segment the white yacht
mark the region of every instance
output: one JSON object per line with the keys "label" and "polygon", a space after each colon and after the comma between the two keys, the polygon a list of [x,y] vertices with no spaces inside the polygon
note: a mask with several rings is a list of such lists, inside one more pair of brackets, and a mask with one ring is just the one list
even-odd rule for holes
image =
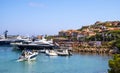
{"label": "white yacht", "polygon": [[50,41],[47,40],[43,38],[41,39],[37,39],[31,42],[32,43],[26,43],[28,44],[24,43],[19,43],[12,45],[15,46],[15,49],[19,49],[23,50],[27,48],[27,49],[30,48],[28,49],[32,49],[36,50],[34,49],[38,50],[42,50],[44,48],[50,49],[54,47],[56,45],[54,45],[52,40]]}
{"label": "white yacht", "polygon": [[23,51],[21,55],[17,61],[19,62],[20,61],[27,61],[36,60],[36,58],[38,54],[38,52],[32,51],[33,52],[29,51]]}
{"label": "white yacht", "polygon": [[53,45],[53,40],[49,40],[49,41],[43,37],[42,39],[39,39],[31,43],[32,44],[45,44],[53,46],[54,44]]}

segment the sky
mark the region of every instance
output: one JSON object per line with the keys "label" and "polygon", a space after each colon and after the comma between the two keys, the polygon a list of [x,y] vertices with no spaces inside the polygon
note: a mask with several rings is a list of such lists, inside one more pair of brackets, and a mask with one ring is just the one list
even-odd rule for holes
{"label": "sky", "polygon": [[93,24],[97,21],[103,21],[101,22],[108,21],[116,21],[120,20],[120,0],[0,0],[0,35],[2,35],[5,30],[8,30],[8,34],[13,35],[46,35],[44,34],[51,35],[57,35],[59,31],[63,30],[74,29],[78,29],[84,26],[88,25]]}

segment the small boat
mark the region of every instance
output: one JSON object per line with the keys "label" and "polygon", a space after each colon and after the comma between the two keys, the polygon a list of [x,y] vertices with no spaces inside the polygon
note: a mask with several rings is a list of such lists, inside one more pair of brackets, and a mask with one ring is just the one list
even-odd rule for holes
{"label": "small boat", "polygon": [[57,54],[55,50],[47,50],[45,51],[46,55],[51,56],[57,56]]}
{"label": "small boat", "polygon": [[59,56],[69,56],[73,54],[67,49],[61,49],[57,50],[58,57]]}
{"label": "small boat", "polygon": [[38,52],[32,51],[33,52],[29,51],[23,51],[21,55],[17,61],[25,61],[36,60],[36,58],[38,54]]}

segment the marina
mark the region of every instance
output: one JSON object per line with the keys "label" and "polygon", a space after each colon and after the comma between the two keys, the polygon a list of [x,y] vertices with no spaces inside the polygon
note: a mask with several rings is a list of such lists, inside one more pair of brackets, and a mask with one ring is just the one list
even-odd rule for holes
{"label": "marina", "polygon": [[5,47],[1,46],[0,49],[0,73],[107,73],[108,68],[109,70],[108,64],[108,60],[112,57],[105,54],[103,55],[82,53],[74,54],[74,52],[72,56],[47,56],[47,55],[43,53],[39,53],[36,59],[37,60],[31,61],[29,61],[17,62],[17,60],[21,54],[21,51],[19,51],[13,50],[13,47],[3,46]]}
{"label": "marina", "polygon": [[120,4],[120,0],[0,0],[0,10],[1,8],[0,15],[0,73],[120,73]]}

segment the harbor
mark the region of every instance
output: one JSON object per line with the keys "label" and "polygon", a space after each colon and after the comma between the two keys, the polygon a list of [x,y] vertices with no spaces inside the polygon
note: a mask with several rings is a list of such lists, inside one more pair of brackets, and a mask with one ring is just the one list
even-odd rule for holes
{"label": "harbor", "polygon": [[[98,51],[97,51],[94,49],[92,49],[96,47],[79,47],[77,46],[81,44],[80,43],[74,42],[62,41],[54,39],[52,40],[48,40],[43,37],[39,39],[39,38],[34,39],[34,42],[33,39],[27,38],[25,39],[19,36],[17,36],[17,38],[10,40],[7,44],[3,42],[0,43],[4,43],[0,46],[0,73],[38,73],[82,73],[107,73],[108,69],[109,69],[108,64],[108,59],[109,61],[112,57],[112,56],[105,52],[101,51],[103,53],[99,53],[100,48],[99,50],[97,47]],[[8,39],[0,39],[5,41],[11,38],[6,38]],[[10,65],[14,66],[15,67],[10,67]],[[16,40],[18,41],[13,41]],[[15,69],[13,68],[16,67]],[[83,42],[82,44],[84,44]]]}
{"label": "harbor", "polygon": [[[116,57],[116,54],[119,58],[120,50],[120,44],[119,46],[120,39],[119,41],[120,35],[119,25],[120,21],[114,21],[112,22],[109,23],[117,22],[117,26],[112,28],[116,29],[117,30],[105,29],[101,29],[101,28],[97,22],[91,26],[97,27],[99,26],[99,29],[100,31],[92,33],[87,31],[95,30],[97,30],[92,27],[88,26],[84,28],[84,27],[78,30],[70,30],[62,31],[58,32],[58,35],[53,35],[49,36],[45,35],[29,36],[15,35],[8,35],[7,32],[9,31],[5,31],[4,35],[0,35],[0,73],[46,73],[107,73],[111,70],[112,71],[111,67],[115,67],[110,65],[114,65],[113,62],[118,62],[119,64],[119,61],[114,61],[110,60],[113,58],[113,60],[120,60],[112,57]],[[107,22],[104,22],[100,24],[101,25],[105,24]],[[117,67],[116,68],[119,72],[119,67]],[[104,36],[101,34],[104,33]],[[114,64],[117,66],[119,65]]]}
{"label": "harbor", "polygon": [[47,56],[47,55],[43,53],[39,53],[35,61],[31,61],[17,62],[17,60],[21,53],[20,51],[16,51],[11,47],[6,46],[8,47],[3,46],[5,47],[0,47],[0,73],[22,73],[20,72],[25,73],[107,73],[108,67],[109,69],[108,64],[108,60],[111,59],[111,56],[105,55],[107,54],[102,55],[86,53],[87,54],[83,53],[74,54],[71,56]]}
{"label": "harbor", "polygon": [[0,73],[120,73],[120,4],[120,0],[0,0],[0,56]]}

